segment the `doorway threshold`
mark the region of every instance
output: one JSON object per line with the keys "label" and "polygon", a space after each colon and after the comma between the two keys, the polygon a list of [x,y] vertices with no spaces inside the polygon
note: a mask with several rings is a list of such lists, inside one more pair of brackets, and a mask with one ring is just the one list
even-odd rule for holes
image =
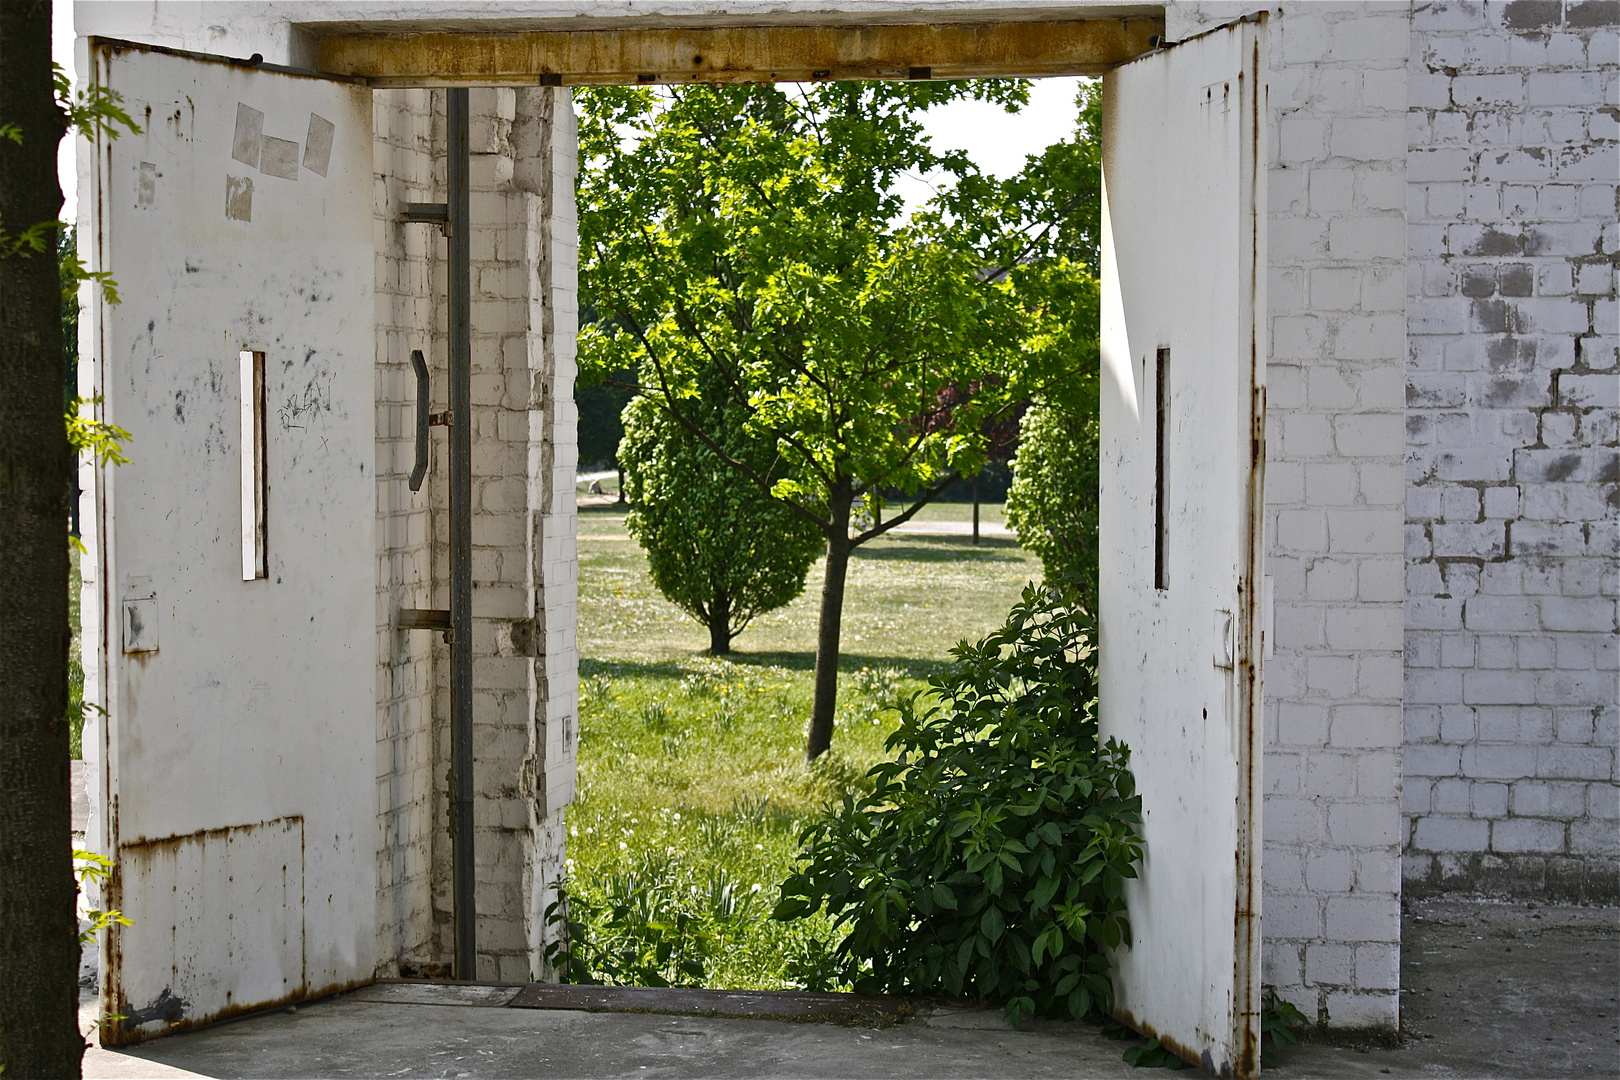
{"label": "doorway threshold", "polygon": [[569,984],[473,982],[442,980],[382,979],[345,995],[356,1001],[393,1004],[417,1004],[616,1013],[640,1013],[756,1019],[888,1028],[915,1016],[917,1003],[905,997],[825,992],[628,987]]}

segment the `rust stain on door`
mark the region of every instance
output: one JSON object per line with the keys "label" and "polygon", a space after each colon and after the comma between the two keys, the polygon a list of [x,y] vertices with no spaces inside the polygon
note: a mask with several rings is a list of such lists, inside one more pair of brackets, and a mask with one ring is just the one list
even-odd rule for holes
{"label": "rust stain on door", "polygon": [[119,844],[117,885],[121,910],[144,931],[138,935],[116,932],[110,935],[109,998],[115,1012],[125,1019],[101,1028],[104,1045],[126,1044],[310,996],[304,957],[304,818],[289,816],[254,823],[157,838],[142,838]]}

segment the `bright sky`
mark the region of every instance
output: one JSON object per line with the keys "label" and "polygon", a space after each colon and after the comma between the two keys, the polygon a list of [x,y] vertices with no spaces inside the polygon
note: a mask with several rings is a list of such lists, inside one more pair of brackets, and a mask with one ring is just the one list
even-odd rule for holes
{"label": "bright sky", "polygon": [[[957,102],[931,110],[924,123],[936,148],[965,150],[980,169],[1003,178],[1023,167],[1026,157],[1071,134],[1076,119],[1076,78],[1035,80],[1030,103],[1019,114],[1007,115],[999,106],[973,101]],[[73,63],[72,3],[68,0],[53,3],[53,51],[56,61],[78,82]],[[76,220],[76,169],[73,139],[63,139],[59,153],[59,176],[64,195],[63,220]],[[937,177],[907,177],[899,184],[909,212],[931,197]]]}
{"label": "bright sky", "polygon": [[[928,111],[924,125],[936,150],[963,149],[980,169],[1003,179],[1023,168],[1026,158],[1071,135],[1077,118],[1076,98],[1078,78],[1058,78],[1033,81],[1029,103],[1018,113],[1009,115],[999,106],[979,101],[958,101]],[[898,185],[909,213],[934,194],[935,177],[907,177]]]}

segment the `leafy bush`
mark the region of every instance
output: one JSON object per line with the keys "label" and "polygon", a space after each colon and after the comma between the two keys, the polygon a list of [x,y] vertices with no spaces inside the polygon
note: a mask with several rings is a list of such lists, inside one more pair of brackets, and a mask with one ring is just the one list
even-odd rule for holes
{"label": "leafy bush", "polygon": [[706,985],[711,960],[722,951],[733,931],[750,915],[756,893],[739,887],[723,867],[711,867],[704,883],[686,882],[666,854],[647,852],[633,869],[608,881],[595,904],[580,895],[569,896],[565,888],[545,913],[549,923],[563,923],[567,932],[546,949],[547,957],[568,982],[659,987]]}
{"label": "leafy bush", "polygon": [[1084,608],[1095,612],[1098,565],[1098,475],[1099,431],[1095,400],[1079,404],[1043,404],[1029,410],[1020,424],[1020,442],[1005,510],[1008,525],[1018,534],[1020,544],[1040,556],[1048,583],[1070,588]]}
{"label": "leafy bush", "polygon": [[[1083,612],[1056,591],[1029,586],[1001,628],[978,643],[958,645],[954,667],[931,680],[934,705],[915,693],[900,704],[900,725],[887,744],[897,757],[870,770],[875,789],[865,798],[846,797],[842,806],[803,831],[800,867],[785,881],[774,917],[789,921],[825,912],[845,934],[836,951],[840,981],[862,992],[940,993],[1002,1001],[1015,1024],[1030,1014],[1083,1016],[1102,1007],[1112,995],[1106,952],[1131,940],[1121,888],[1141,858],[1142,842],[1132,829],[1141,819],[1125,746],[1114,740],[1098,745],[1093,631]],[[817,957],[804,957],[798,968],[831,983]]]}
{"label": "leafy bush", "polygon": [[[651,578],[662,594],[710,630],[710,652],[719,656],[730,652],[732,639],[760,615],[789,603],[803,592],[807,573],[826,544],[821,530],[782,503],[763,494],[750,480],[734,473],[709,444],[677,423],[654,395],[634,398],[623,412],[624,432],[617,458],[627,469],[626,491],[633,506],[625,525],[646,551]],[[712,372],[701,379],[702,396],[685,404],[685,411],[728,456],[747,463],[759,476],[778,477],[784,473],[775,445],[749,436],[744,429],[745,412],[726,399],[724,382]]]}
{"label": "leafy bush", "polygon": [[1178,1071],[1185,1066],[1185,1062],[1172,1050],[1161,1043],[1157,1037],[1149,1037],[1143,1042],[1128,1048],[1124,1051],[1123,1060],[1134,1067],[1145,1068],[1165,1068]]}
{"label": "leafy bush", "polygon": [[1268,1068],[1281,1066],[1281,1052],[1288,1047],[1300,1043],[1298,1032],[1311,1026],[1308,1018],[1294,1005],[1281,997],[1274,987],[1265,987],[1262,1000],[1261,1021],[1262,1066]]}

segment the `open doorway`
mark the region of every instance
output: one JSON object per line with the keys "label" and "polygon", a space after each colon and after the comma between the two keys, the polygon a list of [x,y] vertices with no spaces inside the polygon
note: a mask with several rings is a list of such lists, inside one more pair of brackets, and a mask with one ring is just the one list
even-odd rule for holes
{"label": "open doorway", "polygon": [[[1097,80],[923,82],[576,90],[581,127],[581,439],[610,425],[603,404],[619,405],[626,438],[614,447],[633,499],[621,508],[605,469],[580,478],[581,783],[569,816],[569,867],[578,978],[765,989],[849,989],[832,949],[843,936],[825,915],[783,923],[767,918],[796,862],[801,831],[829,808],[871,792],[870,767],[888,759],[900,703],[951,662],[950,650],[1000,627],[1025,586],[1043,578],[1041,561],[1007,524],[1004,511],[1023,416],[1036,407],[1035,469],[1014,495],[1024,528],[1063,570],[1085,568],[1084,603],[1094,608],[1100,92]],[[781,389],[743,371],[763,347],[748,329],[769,316],[766,275],[844,274],[774,331],[830,352],[856,334],[840,318],[863,304],[899,324],[930,305],[928,278],[909,283],[898,304],[857,285],[869,262],[904,267],[900,251],[923,246],[966,257],[938,294],[980,290],[1020,295],[1025,321],[992,329],[1022,339],[1032,372],[1011,381],[1020,350],[972,342],[991,320],[959,316],[950,329],[964,358],[916,359],[941,345],[919,330],[862,339],[883,354],[871,370],[802,352],[793,362],[816,378],[830,368],[869,383],[842,401],[825,393],[819,406],[834,413],[865,394],[868,410],[894,419],[884,431],[841,441],[806,416],[793,433],[773,432],[757,408]],[[772,500],[754,470],[799,484],[802,502],[823,507],[828,498],[803,447],[828,459],[854,449],[888,476],[854,477],[845,536],[868,537],[849,553],[835,651],[841,668],[830,746],[805,765],[806,719],[812,715],[829,541],[788,502]],[[771,200],[745,205],[749,184],[807,192],[793,237],[767,251],[748,239]],[[722,233],[718,258],[685,250],[635,262],[642,229],[662,251],[696,229]],[[665,296],[727,281],[739,292],[688,317]],[[719,404],[691,411],[661,393],[667,380],[691,375]],[[954,429],[951,413],[988,382],[997,400]],[[872,235],[844,260],[812,258],[856,230]],[[693,350],[732,350],[694,357],[678,375],[675,335]],[[687,129],[706,123],[701,156],[684,157]],[[1066,286],[1064,321],[1036,310]],[[1066,562],[1052,534],[1066,526],[1079,551]],[[684,171],[665,191],[655,179],[657,161]],[[1071,480],[1054,462],[1090,457],[1090,467]],[[1066,409],[1072,422],[1041,426],[1041,418]],[[838,184],[866,192],[854,206]]]}
{"label": "open doorway", "polygon": [[[1171,49],[1151,50],[1134,61],[1137,70],[1145,72],[1134,89],[1128,88],[1116,100],[1122,102],[1116,117],[1120,122],[1111,128],[1105,122],[1105,138],[1110,130],[1114,132],[1111,142],[1119,175],[1125,178],[1124,189],[1140,182],[1142,190],[1148,190],[1148,179],[1160,181],[1156,191],[1157,204],[1138,208],[1127,215],[1122,214],[1116,223],[1122,230],[1135,227],[1149,221],[1163,220],[1166,228],[1174,228],[1183,243],[1189,235],[1202,238],[1191,249],[1199,253],[1199,259],[1187,259],[1175,244],[1161,242],[1166,238],[1149,235],[1149,230],[1118,244],[1116,254],[1120,254],[1129,272],[1123,274],[1118,266],[1110,266],[1105,242],[1102,272],[1105,300],[1103,306],[1105,354],[1104,372],[1113,372],[1112,391],[1123,398],[1127,386],[1136,389],[1129,401],[1134,404],[1141,402],[1146,382],[1128,374],[1138,369],[1138,352],[1160,348],[1185,349],[1174,341],[1167,345],[1161,341],[1146,342],[1143,338],[1179,337],[1189,334],[1195,351],[1201,343],[1209,354],[1204,365],[1211,382],[1235,389],[1244,408],[1236,410],[1230,407],[1233,402],[1210,400],[1199,419],[1239,416],[1243,422],[1234,427],[1218,426],[1206,434],[1199,434],[1194,425],[1187,428],[1188,445],[1180,452],[1184,455],[1190,449],[1204,451],[1211,459],[1232,464],[1232,474],[1244,480],[1234,488],[1229,484],[1208,486],[1202,493],[1204,497],[1251,510],[1256,505],[1258,480],[1254,472],[1257,459],[1254,451],[1251,409],[1254,401],[1243,399],[1243,392],[1254,388],[1256,366],[1260,359],[1250,337],[1246,353],[1242,333],[1246,327],[1252,330],[1252,310],[1245,317],[1241,305],[1252,305],[1256,298],[1254,281],[1258,280],[1254,260],[1257,230],[1233,230],[1225,226],[1205,238],[1199,231],[1206,222],[1218,219],[1227,223],[1235,221],[1240,225],[1252,221],[1255,214],[1257,181],[1252,165],[1258,159],[1259,133],[1262,126],[1257,124],[1258,108],[1254,103],[1262,96],[1261,75],[1264,70],[1257,28],[1223,30],[1214,38],[1199,39]],[[1143,597],[1131,592],[1120,593],[1116,598],[1121,605],[1113,612],[1122,627],[1128,626],[1133,618],[1163,621],[1170,618],[1174,624],[1163,627],[1166,634],[1181,641],[1206,667],[1219,671],[1243,672],[1240,691],[1234,688],[1232,692],[1238,704],[1224,715],[1228,721],[1223,732],[1213,724],[1209,733],[1197,739],[1187,738],[1187,726],[1183,723],[1179,742],[1174,730],[1175,724],[1186,718],[1177,717],[1169,720],[1169,728],[1165,730],[1165,718],[1140,708],[1147,696],[1145,685],[1158,674],[1139,664],[1133,672],[1124,667],[1119,670],[1120,687],[1128,693],[1135,693],[1136,700],[1119,708],[1114,719],[1123,724],[1156,724],[1150,741],[1165,751],[1167,758],[1176,756],[1196,769],[1208,754],[1219,754],[1223,762],[1221,769],[1209,771],[1218,782],[1208,785],[1199,793],[1200,799],[1189,799],[1186,790],[1177,788],[1172,770],[1165,768],[1156,788],[1156,797],[1163,799],[1149,812],[1159,814],[1151,827],[1174,831],[1207,811],[1204,800],[1212,800],[1211,804],[1230,807],[1235,804],[1240,812],[1235,820],[1230,814],[1214,822],[1215,831],[1225,830],[1227,835],[1217,837],[1207,846],[1210,850],[1237,854],[1238,880],[1230,883],[1224,878],[1217,880],[1219,895],[1184,893],[1175,897],[1174,905],[1199,904],[1207,916],[1237,921],[1238,931],[1230,945],[1217,945],[1206,966],[1210,977],[1210,992],[1200,1004],[1208,1007],[1207,1014],[1191,1009],[1184,1015],[1170,1015],[1171,1011],[1155,998],[1153,984],[1145,983],[1141,988],[1142,999],[1133,1006],[1132,1013],[1143,1026],[1161,1030],[1168,1039],[1174,1039],[1198,1056],[1197,1047],[1205,1045],[1205,1052],[1215,1054],[1221,1065],[1237,1059],[1236,1070],[1248,1071],[1245,1055],[1253,1056],[1253,986],[1242,981],[1252,964],[1246,950],[1256,935],[1246,932],[1243,923],[1257,919],[1257,906],[1240,889],[1252,876],[1245,877],[1244,856],[1255,842],[1253,806],[1244,802],[1245,790],[1220,790],[1224,778],[1251,785],[1259,773],[1252,755],[1253,700],[1258,696],[1258,667],[1254,636],[1252,632],[1253,586],[1257,567],[1253,559],[1232,557],[1229,561],[1224,558],[1227,548],[1240,549],[1247,538],[1243,529],[1250,520],[1241,509],[1221,516],[1213,523],[1221,533],[1219,549],[1211,542],[1206,549],[1211,553],[1212,573],[1221,580],[1211,582],[1185,610],[1178,606],[1152,610],[1143,607]],[[528,628],[520,628],[514,619],[508,618],[507,636],[494,635],[499,659],[515,661],[507,666],[516,669],[536,656],[537,641],[547,645],[553,639],[543,636],[555,633],[560,652],[539,654],[547,661],[543,676],[548,691],[563,686],[561,697],[565,701],[569,691],[571,672],[551,669],[550,661],[559,655],[566,655],[570,626],[557,627],[541,619],[541,612],[531,613]],[[319,894],[322,883],[329,877],[335,883],[341,880],[348,921],[341,932],[356,928],[360,938],[364,937],[368,884],[375,892],[375,884],[362,879],[364,874],[331,875],[331,867],[317,858],[306,867],[314,879],[306,878],[299,896]],[[114,759],[109,764],[108,774],[118,782],[108,784],[110,789],[138,801],[145,800],[145,793],[151,786],[151,773],[157,762],[149,757],[143,759],[133,746],[113,746]],[[907,65],[907,72],[912,80],[926,83],[940,75],[1003,74],[1007,72],[979,59],[970,59],[954,68],[950,65],[971,51],[978,38],[965,38],[954,46],[933,44],[940,63],[929,65]],[[352,70],[354,56],[368,54],[376,61],[373,72],[365,78],[395,81],[381,85],[401,85],[400,80],[414,78],[389,71],[389,58],[376,53],[381,40],[383,53],[387,52],[385,39],[352,39],[349,44],[361,41],[347,63],[343,61],[341,48],[330,57],[323,52],[322,62],[332,70],[345,71]],[[1175,163],[1186,167],[1179,171],[1166,168],[1162,141],[1126,139],[1125,133],[1143,130],[1155,122],[1181,136],[1172,143],[1177,153],[1189,155]],[[1154,326],[1149,316],[1154,308],[1176,310],[1195,307],[1190,301],[1201,296],[1212,303],[1198,310],[1203,314],[1190,325]],[[1119,310],[1123,313],[1118,323],[1123,347],[1111,363],[1107,359],[1107,328],[1110,309],[1107,299],[1110,273],[1116,290]],[[1120,461],[1133,466],[1141,461],[1140,431],[1143,426],[1143,410],[1135,409],[1132,414],[1135,426],[1129,438],[1121,438],[1118,446]],[[110,668],[109,682],[121,679],[127,684],[132,676],[146,670],[146,661],[124,661],[109,648],[102,661]],[[1104,67],[1130,60],[1137,52],[1115,50],[1109,58],[1097,59],[1088,54],[1086,59],[1076,60],[1071,56],[1064,56],[1053,64],[1058,68]],[[1165,936],[1164,946],[1171,954],[1187,951],[1185,945],[1198,952],[1196,942],[1181,941],[1176,935],[1186,933],[1187,927],[1165,921],[1156,927],[1156,932]],[[274,142],[275,153],[270,160],[271,165],[292,172],[287,145],[294,140],[259,133],[256,145],[262,149]],[[334,929],[318,920],[313,924],[306,920],[300,924],[300,932],[306,935],[314,934],[316,940],[310,947],[317,951],[329,948]],[[414,76],[418,84],[428,78],[450,78],[461,81],[487,81],[493,68],[486,65],[475,72],[451,71]],[[569,422],[566,409],[556,410],[553,404],[547,407],[543,393],[540,406],[534,408],[561,431]],[[150,595],[136,593],[150,583],[132,580],[119,585],[119,591],[130,591],[131,595],[119,599],[133,604],[153,599]],[[358,782],[364,775],[364,765],[356,762],[355,784],[328,784],[323,790],[329,793],[365,790],[369,785]],[[1047,43],[1060,54],[1063,50],[1059,46],[1065,39],[1059,34],[1046,32],[1052,28],[1042,28],[1043,35],[1024,34],[1021,40]],[[341,799],[340,811],[360,821],[364,818],[363,810],[370,799]],[[166,925],[180,925],[162,914],[160,898],[153,900],[152,911],[158,913],[142,925],[155,928],[160,933]],[[1173,515],[1165,515],[1174,530],[1198,523],[1198,499],[1189,499],[1186,503],[1187,512],[1181,525],[1173,524]],[[627,72],[615,70],[596,81],[609,82],[644,82],[635,70]],[[237,186],[235,201],[228,203],[242,214],[259,214],[263,208],[251,209],[244,198],[247,189]],[[199,821],[186,824],[199,826],[183,836],[200,835],[219,825],[201,819],[209,816],[204,805],[197,816]],[[309,751],[317,750],[320,745],[296,730],[289,736],[290,743]],[[364,955],[346,957],[343,973],[353,974],[364,970]],[[261,68],[249,76],[232,75],[233,77],[273,79],[279,77],[304,78]],[[1148,870],[1149,879],[1175,881],[1174,874],[1169,868],[1161,870],[1149,863]],[[1121,505],[1121,514],[1138,515],[1148,501],[1139,500]],[[556,581],[555,588],[546,585],[548,605],[554,598],[551,594],[565,591],[569,580],[565,577]],[[456,636],[461,648],[472,648],[478,639],[457,629]],[[560,747],[567,745],[567,717],[558,715],[560,729],[557,740]],[[1225,971],[1239,980],[1223,990],[1221,984],[1222,957],[1226,958]],[[637,37],[633,32],[630,39],[644,45],[662,40],[659,35],[650,33]],[[266,1001],[274,999],[256,987],[244,996],[253,1001]],[[1188,268],[1215,266],[1215,273],[1206,273],[1203,277],[1189,276]],[[1218,616],[1223,610],[1232,617],[1224,626],[1217,619],[1212,632],[1210,621],[1211,611]],[[256,107],[249,106],[249,110],[237,118],[240,125],[244,115],[249,128],[253,126]],[[554,84],[562,82],[553,72],[537,71],[544,86],[548,79]],[[308,229],[309,223],[292,218],[286,224],[289,230]],[[1175,371],[1185,371],[1200,365],[1186,365],[1179,357],[1170,368]],[[833,68],[815,68],[795,75],[801,78],[808,78]],[[233,234],[227,241],[244,244],[244,251],[253,248],[251,242]],[[763,35],[768,38],[791,32],[792,28],[775,28]],[[1151,88],[1156,82],[1172,91],[1156,97]],[[552,503],[542,514],[551,520],[560,517]],[[306,981],[291,993],[296,996],[311,992]],[[437,55],[431,50],[412,49],[411,56]],[[573,518],[571,513],[564,511],[559,515],[570,529]],[[137,317],[123,318],[132,331],[140,322]],[[800,28],[807,40],[815,40],[817,31]],[[1168,897],[1177,891],[1173,884],[1158,890]],[[1109,614],[1107,597],[1103,601],[1106,636]],[[201,1011],[205,1015],[218,1009],[211,1000]],[[1207,689],[1204,685],[1209,679],[1195,679],[1199,693]],[[101,579],[105,586],[112,579],[103,566]],[[275,821],[291,821],[296,815],[289,812]],[[550,546],[551,534],[546,533],[548,559],[554,549]],[[138,958],[138,953],[125,950],[124,959]],[[445,62],[453,65],[456,52],[452,49]],[[351,839],[357,843],[364,830],[358,828]],[[274,963],[291,962],[287,957],[273,956]],[[1145,490],[1153,491],[1174,490],[1150,485]],[[543,734],[549,748],[553,732],[548,731]],[[1222,283],[1220,289],[1207,288],[1211,281]],[[278,835],[265,843],[281,843],[284,839]],[[114,825],[112,842],[116,845],[120,842]],[[137,493],[142,489],[131,484],[125,490]],[[138,938],[145,930],[134,930],[130,939]],[[953,55],[952,48],[963,48],[967,53]],[[554,264],[543,259],[538,265],[545,268]],[[324,119],[327,115],[312,107],[311,111]],[[210,116],[210,123],[220,119],[220,126],[228,126],[220,118]],[[512,954],[521,958],[521,942]],[[305,140],[312,146],[318,140],[312,135]],[[1197,488],[1188,487],[1188,496],[1198,494]],[[140,162],[120,162],[134,169]],[[363,304],[350,305],[350,311],[364,308]],[[1175,1033],[1186,1025],[1191,1025],[1181,1036]],[[1125,652],[1116,648],[1113,656],[1122,657]],[[140,842],[132,834],[129,847]],[[1173,283],[1174,289],[1161,288],[1166,282]],[[566,795],[561,795],[557,809],[566,801]],[[1186,703],[1177,701],[1176,706],[1178,713]],[[1245,358],[1250,362],[1246,369],[1239,362]],[[127,801],[123,805],[126,813],[132,813]],[[330,120],[326,120],[326,134],[330,134]],[[1227,884],[1237,891],[1236,895],[1226,890]],[[525,676],[532,678],[537,673],[531,669]],[[531,819],[527,824],[531,831],[536,827]],[[725,78],[734,78],[736,73],[728,71]],[[651,67],[656,82],[657,64]],[[1128,99],[1133,113],[1122,103]],[[562,226],[555,232],[567,232],[567,226]],[[1204,96],[1200,100],[1193,90],[1202,92]],[[318,565],[319,559],[312,558],[310,565]],[[843,511],[849,511],[849,503],[843,503]],[[1250,813],[1246,818],[1242,812],[1246,806]],[[1217,707],[1215,714],[1219,717],[1224,714]],[[1158,765],[1148,767],[1148,771],[1158,770]],[[529,636],[519,638],[520,629]],[[1229,643],[1233,646],[1229,651],[1222,647]],[[184,838],[177,830],[173,838]],[[774,77],[781,72],[766,71]],[[533,949],[532,937],[526,947]],[[205,987],[207,994],[213,994],[213,989]],[[547,220],[548,229],[552,222],[561,218]],[[922,38],[930,38],[931,28]],[[311,120],[310,131],[317,131]],[[1235,596],[1227,597],[1224,592],[1232,592]],[[245,1004],[226,1007],[251,1007]],[[566,604],[557,609],[561,615]],[[463,431],[470,420],[464,419]],[[513,827],[522,832],[522,824]],[[1251,166],[1245,171],[1244,160]],[[1209,536],[1200,535],[1201,543]],[[1131,80],[1120,79],[1122,85]],[[162,890],[154,888],[154,896]],[[233,220],[246,221],[244,216]],[[465,769],[458,776],[465,778]],[[363,120],[355,126],[364,127]],[[558,790],[567,791],[566,784]],[[1041,52],[1039,43],[1034,51]],[[1129,490],[1144,490],[1130,486]],[[1105,700],[1105,719],[1108,704]],[[754,77],[761,77],[756,69]],[[353,859],[347,865],[356,865]],[[1049,70],[1036,73],[1053,73]]]}

